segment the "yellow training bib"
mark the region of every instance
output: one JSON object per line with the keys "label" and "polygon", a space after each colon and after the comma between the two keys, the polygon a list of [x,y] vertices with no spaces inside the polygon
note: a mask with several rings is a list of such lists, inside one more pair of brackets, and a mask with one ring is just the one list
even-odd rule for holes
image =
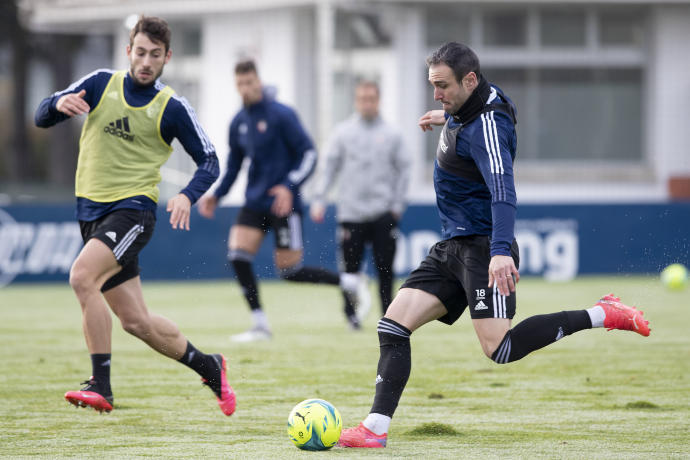
{"label": "yellow training bib", "polygon": [[132,107],[125,101],[123,85],[126,71],[113,73],[98,104],[90,111],[82,129],[76,179],[76,196],[85,198],[98,202],[111,202],[138,195],[145,195],[157,203],[159,195],[158,184],[161,180],[160,167],[168,160],[173,148],[163,140],[160,131],[160,124],[164,110],[174,91],[167,85],[146,105],[141,107]]}

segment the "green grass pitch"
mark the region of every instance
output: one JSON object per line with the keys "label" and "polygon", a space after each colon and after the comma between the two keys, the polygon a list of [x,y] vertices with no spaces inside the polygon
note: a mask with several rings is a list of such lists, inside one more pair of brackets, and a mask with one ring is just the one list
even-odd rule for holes
{"label": "green grass pitch", "polygon": [[254,344],[232,344],[228,337],[249,327],[249,314],[235,282],[144,283],[144,293],[150,310],[173,319],[192,342],[205,352],[223,352],[229,360],[229,378],[238,396],[237,412],[231,417],[222,416],[212,395],[191,370],[150,350],[146,345],[125,333],[114,319],[112,378],[116,409],[108,415],[70,406],[62,397],[90,375],[90,363],[82,335],[80,309],[68,285],[14,285],[0,290],[0,458],[243,458],[256,459],[323,458],[409,458],[413,459],[500,458],[690,458],[690,291],[669,292],[653,277],[592,277],[559,284],[526,277],[519,285],[516,322],[530,315],[588,306],[611,290],[628,303],[641,306],[653,329],[649,339],[630,332],[582,331],[515,363],[500,366],[485,358],[466,315],[451,327],[434,322],[412,335],[412,374],[389,432],[388,449],[358,450],[338,448],[310,454],[293,447],[286,434],[286,418],[294,404],[312,396],[328,400],[340,410],[346,427],[357,424],[367,413],[372,401],[378,354],[376,303],[361,333],[346,329],[339,293],[334,288],[265,281],[259,288],[275,333],[274,341]]}

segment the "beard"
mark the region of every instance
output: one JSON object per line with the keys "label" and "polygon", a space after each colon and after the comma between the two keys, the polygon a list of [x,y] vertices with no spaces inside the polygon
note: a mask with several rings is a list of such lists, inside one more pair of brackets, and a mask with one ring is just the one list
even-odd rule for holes
{"label": "beard", "polygon": [[163,68],[162,67],[158,73],[153,75],[153,77],[150,82],[143,82],[137,78],[134,66],[131,66],[129,72],[132,79],[136,85],[141,86],[149,86],[155,83],[156,80],[161,76],[163,72]]}

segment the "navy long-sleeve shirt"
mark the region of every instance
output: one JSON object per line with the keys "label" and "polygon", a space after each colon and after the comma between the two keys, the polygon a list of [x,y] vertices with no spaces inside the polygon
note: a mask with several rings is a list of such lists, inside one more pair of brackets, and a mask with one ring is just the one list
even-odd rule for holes
{"label": "navy long-sleeve shirt", "polygon": [[[513,162],[516,154],[517,138],[513,119],[506,112],[489,109],[464,126],[449,116],[441,134],[434,171],[434,183],[442,226],[442,238],[447,239],[456,236],[479,235],[491,235],[491,255],[510,255],[510,247],[513,240],[517,201],[514,183]],[[493,86],[488,104],[504,101],[512,105],[509,99],[497,88]]]}
{"label": "navy long-sleeve shirt", "polygon": [[[176,137],[197,165],[197,169],[189,183],[181,190],[194,204],[219,176],[219,168],[215,148],[202,128],[193,109],[184,98],[174,94],[165,107],[160,125],[161,136],[167,144],[171,144]],[[77,93],[85,89],[84,101],[93,109],[98,103],[110,79],[115,71],[107,69],[99,69],[85,76],[71,85],[66,89],[55,93],[42,101],[35,113],[35,124],[39,127],[50,127],[70,117],[57,110],[56,105],[60,97],[69,93]],[[145,196],[136,196],[110,203],[102,203],[79,197],[77,199],[77,216],[79,220],[91,221],[117,209],[126,208],[155,210],[157,203]],[[128,104],[135,107],[140,107],[149,103],[165,85],[158,80],[154,84],[147,86],[137,85],[128,73],[124,81],[124,95]]]}
{"label": "navy long-sleeve shirt", "polygon": [[293,193],[293,207],[297,212],[302,210],[300,187],[314,171],[316,163],[316,152],[312,142],[302,126],[294,110],[276,101],[264,92],[262,100],[252,105],[243,107],[234,117],[229,128],[229,153],[226,172],[215,192],[215,197],[220,198],[227,194],[236,179],[245,157],[251,159],[245,196],[245,206],[259,212],[269,212],[274,198],[268,194],[269,189],[278,184],[286,185]]}

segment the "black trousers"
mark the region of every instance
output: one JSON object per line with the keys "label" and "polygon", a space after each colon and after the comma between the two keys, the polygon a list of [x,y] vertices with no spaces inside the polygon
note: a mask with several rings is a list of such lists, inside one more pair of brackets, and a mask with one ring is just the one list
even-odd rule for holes
{"label": "black trousers", "polygon": [[360,269],[366,245],[371,244],[376,269],[378,274],[379,284],[379,292],[383,314],[392,300],[393,265],[396,249],[398,230],[398,223],[392,213],[386,213],[373,220],[365,222],[341,222],[338,229],[339,261],[341,271],[348,273],[357,273]]}

